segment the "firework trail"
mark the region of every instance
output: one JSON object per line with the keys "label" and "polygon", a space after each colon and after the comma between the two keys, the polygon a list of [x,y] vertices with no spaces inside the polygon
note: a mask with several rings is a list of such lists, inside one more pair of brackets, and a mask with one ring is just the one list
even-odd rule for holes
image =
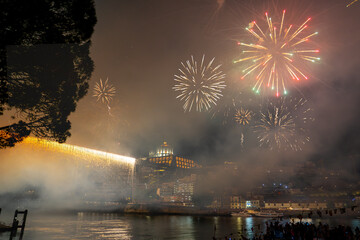
{"label": "firework trail", "polygon": [[261,88],[269,89],[274,92],[277,97],[281,94],[287,95],[287,87],[288,83],[294,81],[299,81],[302,79],[308,79],[302,69],[306,61],[311,62],[315,62],[321,59],[316,56],[320,50],[308,48],[307,44],[310,38],[318,34],[318,31],[307,35],[305,32],[308,27],[308,23],[311,19],[310,17],[298,27],[290,24],[287,28],[284,23],[285,15],[284,9],[280,25],[273,22],[271,17],[269,17],[267,12],[265,13],[267,25],[267,31],[263,31],[255,21],[251,22],[246,29],[255,39],[257,43],[248,43],[238,42],[238,45],[244,49],[241,53],[245,56],[233,62],[236,63],[243,62],[248,63],[243,70],[243,75],[241,79],[251,75],[256,80],[252,90],[259,94]]}
{"label": "firework trail", "polygon": [[174,75],[174,79],[176,83],[173,88],[174,91],[178,91],[181,93],[175,98],[177,98],[184,102],[183,109],[189,112],[194,108],[199,112],[210,109],[214,105],[216,105],[216,101],[223,96],[220,92],[226,87],[224,79],[226,75],[220,70],[221,65],[213,66],[214,58],[207,64],[204,62],[205,56],[204,54],[200,63],[194,60],[193,56],[191,56],[191,60],[187,60],[185,63],[181,62],[182,69],[179,69],[180,73],[179,75]]}
{"label": "firework trail", "polygon": [[224,92],[224,97],[219,101],[217,105],[213,107],[210,111],[211,118],[221,122],[221,124],[226,125],[232,129],[239,134],[239,139],[241,144],[241,148],[244,148],[244,144],[248,137],[248,134],[252,133],[252,127],[254,113],[259,107],[259,103],[255,100],[254,95],[247,91],[241,88],[239,88],[239,84],[234,84],[234,85],[230,82]]}
{"label": "firework trail", "polygon": [[262,108],[260,111],[260,119],[255,123],[254,132],[258,134],[258,138],[260,146],[266,146],[272,149],[282,149],[286,150],[291,149],[295,151],[302,150],[302,146],[311,139],[307,135],[307,130],[306,125],[310,122],[314,120],[311,116],[312,109],[308,108],[306,105],[307,101],[302,98],[299,99],[295,98],[288,98],[282,97],[279,99],[269,100]]}
{"label": "firework trail", "polygon": [[245,134],[241,133],[240,144],[241,142],[241,146],[243,149],[244,145],[244,135]]}
{"label": "firework trail", "polygon": [[350,6],[359,0],[354,0],[345,7],[348,7]]}
{"label": "firework trail", "polygon": [[[253,112],[247,109],[239,108],[241,109],[237,109],[235,114],[234,117],[235,121],[243,128],[246,126],[249,126],[252,118]],[[244,133],[244,129],[243,130],[242,128],[241,133],[240,141],[242,149],[244,146],[244,142],[245,138]]]}

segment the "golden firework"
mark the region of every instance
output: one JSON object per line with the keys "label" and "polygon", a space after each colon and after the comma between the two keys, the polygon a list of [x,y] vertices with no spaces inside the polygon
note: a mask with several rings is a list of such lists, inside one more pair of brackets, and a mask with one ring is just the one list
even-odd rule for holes
{"label": "golden firework", "polygon": [[99,82],[95,84],[95,86],[93,90],[93,96],[97,98],[97,101],[102,101],[100,102],[107,104],[108,106],[110,102],[115,95],[116,91],[115,87],[110,84],[107,77],[107,79],[104,83],[100,77],[100,81]]}
{"label": "golden firework", "polygon": [[246,109],[240,108],[242,109],[237,109],[234,117],[236,122],[240,124],[241,125],[248,125],[250,123],[252,116],[252,112]]}

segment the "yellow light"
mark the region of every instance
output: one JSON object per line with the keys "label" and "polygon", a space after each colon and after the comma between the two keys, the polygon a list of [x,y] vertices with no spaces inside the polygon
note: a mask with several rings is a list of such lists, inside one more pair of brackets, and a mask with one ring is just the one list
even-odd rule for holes
{"label": "yellow light", "polygon": [[62,144],[52,141],[31,137],[27,137],[23,142],[24,144],[28,144],[37,146],[58,152],[72,155],[78,157],[83,158],[87,158],[100,159],[108,161],[115,161],[126,164],[135,165],[135,158],[120,155],[106,152],[73,145],[62,143]]}

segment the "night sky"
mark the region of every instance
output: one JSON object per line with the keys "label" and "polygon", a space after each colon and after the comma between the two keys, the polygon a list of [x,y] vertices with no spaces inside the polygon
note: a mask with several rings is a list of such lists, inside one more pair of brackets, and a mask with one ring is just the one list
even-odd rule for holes
{"label": "night sky", "polygon": [[[359,54],[360,32],[357,27],[360,22],[359,3],[346,8],[346,1],[235,1],[191,1],[96,1],[96,7],[98,20],[92,40],[91,55],[95,63],[95,69],[90,85],[89,93],[79,104],[76,112],[71,116],[72,124],[72,136],[68,142],[132,155],[137,157],[144,156],[165,140],[175,147],[175,152],[203,161],[214,162],[229,160],[243,160],[259,151],[253,138],[252,133],[248,133],[248,140],[253,140],[253,144],[248,144],[246,149],[239,150],[240,139],[239,130],[233,125],[224,125],[220,114],[214,118],[207,112],[200,113],[196,112],[185,113],[172,88],[174,84],[174,76],[181,66],[180,62],[188,60],[192,54],[198,60],[204,53],[207,61],[215,57],[216,64],[222,64],[222,69],[227,75],[226,82],[241,89],[241,98],[254,98],[262,102],[266,96],[254,96],[246,82],[240,80],[241,64],[231,63],[240,53],[237,41],[246,41],[249,36],[244,29],[250,21],[255,20],[264,24],[264,12],[268,11],[274,19],[281,17],[282,10],[287,9],[285,23],[300,24],[311,16],[310,31],[318,31],[319,35],[311,39],[320,51],[321,61],[316,64],[310,64],[310,79],[290,90],[290,95],[304,97],[312,109],[315,120],[309,130],[311,140],[301,153],[287,153],[286,159],[297,158],[305,160],[316,158],[337,159],[338,155],[358,154],[359,142],[358,137],[359,74],[357,68],[360,62]],[[109,115],[105,106],[96,102],[91,89],[97,80],[107,78],[117,89],[116,97],[111,104],[113,117]],[[282,153],[260,149],[269,158],[279,158]],[[235,95],[225,90],[222,101]]]}
{"label": "night sky", "polygon": [[[165,140],[174,147],[175,153],[209,164],[227,161],[250,162],[257,158],[257,163],[279,161],[322,159],[331,163],[340,163],[350,155],[359,157],[360,142],[358,136],[359,132],[360,75],[358,69],[360,65],[360,3],[356,3],[350,7],[346,7],[348,1],[336,0],[299,1],[229,0],[186,0],[180,1],[158,0],[129,0],[115,1],[95,1],[98,21],[92,38],[91,56],[95,65],[87,96],[80,101],[75,112],[71,116],[72,128],[69,143],[137,157],[145,157]],[[255,135],[248,130],[245,149],[240,147],[240,132],[238,126],[231,124],[223,124],[223,117],[219,114],[213,118],[210,112],[196,112],[184,113],[181,102],[176,99],[177,93],[173,91],[174,77],[183,62],[189,59],[192,54],[198,61],[204,53],[206,61],[210,61],[215,56],[215,64],[222,64],[221,70],[226,74],[226,82],[234,91],[224,90],[224,98],[218,101],[220,112],[222,103],[237,94],[246,103],[250,99],[261,102],[267,100],[265,95],[254,95],[249,86],[250,78],[245,81],[240,81],[242,65],[231,62],[239,57],[240,51],[236,41],[249,41],[249,34],[244,30],[253,19],[264,25],[266,10],[275,19],[280,19],[283,8],[286,12],[285,22],[300,25],[310,16],[309,31],[313,32],[318,31],[319,35],[311,39],[320,52],[321,62],[309,65],[309,80],[303,81],[290,90],[289,96],[304,97],[312,109],[315,120],[308,130],[311,139],[302,152],[292,152],[272,151],[258,147]],[[105,105],[96,101],[91,90],[100,78],[104,80],[108,78],[110,83],[116,88],[116,95],[110,105],[110,113]],[[244,102],[244,107],[252,108]]]}

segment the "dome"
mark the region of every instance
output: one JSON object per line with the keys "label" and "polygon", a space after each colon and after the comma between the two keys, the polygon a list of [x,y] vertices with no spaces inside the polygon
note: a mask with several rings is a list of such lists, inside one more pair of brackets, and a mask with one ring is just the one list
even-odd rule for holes
{"label": "dome", "polygon": [[168,156],[173,154],[173,148],[166,143],[168,142],[163,142],[163,144],[157,149],[156,153],[156,157]]}

